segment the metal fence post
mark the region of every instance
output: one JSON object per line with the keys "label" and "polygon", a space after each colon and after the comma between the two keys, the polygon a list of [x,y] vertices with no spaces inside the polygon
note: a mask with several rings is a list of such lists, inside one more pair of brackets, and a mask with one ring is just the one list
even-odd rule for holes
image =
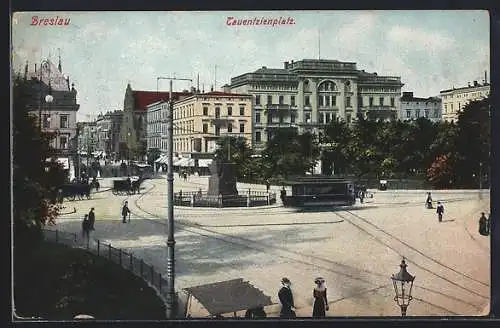
{"label": "metal fence post", "polygon": [[97,243],[97,254],[99,257],[100,253],[100,241],[98,238]]}
{"label": "metal fence post", "polygon": [[143,261],[141,258],[140,265],[140,274],[142,278],[143,276]]}
{"label": "metal fence post", "polygon": [[121,267],[122,265],[122,251],[123,250],[119,249],[119,263]]}
{"label": "metal fence post", "polygon": [[58,231],[56,228],[55,232],[56,238],[56,242],[58,242]]}
{"label": "metal fence post", "polygon": [[111,244],[108,244],[108,260],[111,260]]}
{"label": "metal fence post", "polygon": [[163,281],[161,274],[159,274],[159,290],[161,294],[162,292],[162,279]]}
{"label": "metal fence post", "polygon": [[130,269],[133,273],[133,257],[131,253],[129,259],[130,257]]}
{"label": "metal fence post", "polygon": [[150,281],[153,286],[154,286],[154,268],[151,264],[150,269],[151,277],[151,281]]}

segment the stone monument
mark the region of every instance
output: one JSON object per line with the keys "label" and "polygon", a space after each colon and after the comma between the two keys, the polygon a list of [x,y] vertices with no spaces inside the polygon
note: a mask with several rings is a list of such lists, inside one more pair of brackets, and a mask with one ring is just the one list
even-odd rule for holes
{"label": "stone monument", "polygon": [[224,163],[219,161],[213,160],[209,166],[209,169],[211,173],[209,180],[209,187],[207,193],[209,195],[213,195],[217,196],[221,194],[224,195],[237,195],[238,193],[236,185],[236,163]]}

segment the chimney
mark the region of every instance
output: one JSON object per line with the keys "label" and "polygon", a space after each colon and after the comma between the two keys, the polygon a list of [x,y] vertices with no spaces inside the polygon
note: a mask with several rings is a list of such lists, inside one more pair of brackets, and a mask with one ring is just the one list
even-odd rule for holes
{"label": "chimney", "polygon": [[469,81],[468,83],[468,87],[471,87],[471,85]]}
{"label": "chimney", "polygon": [[474,80],[473,83],[474,83],[474,87],[477,87],[478,85],[478,84],[477,80]]}
{"label": "chimney", "polygon": [[284,69],[288,69],[288,61],[285,61],[284,64]]}
{"label": "chimney", "polygon": [[487,77],[487,72],[485,69],[484,75],[485,77],[484,82],[485,86],[488,82]]}
{"label": "chimney", "polygon": [[37,64],[35,62],[35,74],[37,71]]}

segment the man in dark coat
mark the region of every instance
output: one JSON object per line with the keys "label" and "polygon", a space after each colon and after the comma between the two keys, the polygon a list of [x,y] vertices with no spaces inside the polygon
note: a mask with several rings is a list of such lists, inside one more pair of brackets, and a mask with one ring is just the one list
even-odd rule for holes
{"label": "man in dark coat", "polygon": [[442,222],[442,219],[444,211],[444,206],[441,202],[437,202],[437,211],[436,211],[438,215],[438,221],[441,222]]}
{"label": "man in dark coat", "polygon": [[88,215],[89,220],[90,230],[95,230],[94,226],[95,220],[95,215],[94,208],[92,207]]}
{"label": "man in dark coat", "polygon": [[128,201],[125,201],[124,206],[122,208],[122,222],[124,223],[128,222],[126,220],[128,214],[129,216],[130,212],[130,211],[128,207]]}
{"label": "man in dark coat", "polygon": [[482,212],[479,221],[479,233],[483,236],[487,236],[488,234],[488,220],[486,217],[484,212]]}
{"label": "man in dark coat", "polygon": [[289,279],[285,277],[281,279],[282,287],[278,293],[279,300],[282,306],[280,313],[280,317],[285,318],[292,318],[297,317],[293,309],[295,308],[294,306],[293,295],[291,289],[291,283]]}

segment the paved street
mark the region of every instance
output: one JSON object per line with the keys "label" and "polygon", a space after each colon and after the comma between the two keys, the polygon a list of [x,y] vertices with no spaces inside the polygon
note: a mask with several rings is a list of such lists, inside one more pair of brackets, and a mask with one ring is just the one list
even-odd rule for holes
{"label": "paved street", "polygon": [[[333,211],[307,212],[284,208],[279,204],[257,208],[227,209],[175,208],[176,270],[176,289],[235,278],[245,278],[278,303],[277,294],[283,275],[291,279],[298,316],[310,316],[312,312],[312,293],[314,277],[321,276],[325,277],[330,305],[329,316],[386,315],[399,315],[400,311],[393,299],[394,292],[390,276],[398,271],[403,256],[407,259],[408,271],[416,276],[413,291],[414,298],[408,309],[408,315],[479,315],[487,313],[490,296],[490,253],[489,238],[478,235],[477,223],[481,210],[489,214],[489,195],[485,190],[481,200],[477,191],[433,191],[433,200],[444,202],[445,210],[444,222],[438,223],[435,211],[424,209],[425,191],[374,191],[374,198],[349,208]],[[97,215],[94,237],[131,251],[166,275],[166,179],[160,178],[145,181],[140,195],[117,196],[108,191],[94,194],[92,200],[67,202],[67,208],[75,207],[77,212],[61,216],[57,223],[56,229],[73,232],[80,230],[81,218],[93,205]],[[209,180],[205,177],[190,177],[186,183],[176,177],[174,191],[206,190]],[[132,212],[130,224],[120,223],[120,211],[124,200],[128,200]],[[252,186],[238,183],[238,189],[265,190],[265,186]],[[206,314],[196,302],[191,309],[193,316]],[[266,309],[269,315],[277,315],[279,308],[277,304]],[[111,186],[111,179],[104,179],[101,183],[102,189]],[[271,188],[279,193],[280,186]]]}

